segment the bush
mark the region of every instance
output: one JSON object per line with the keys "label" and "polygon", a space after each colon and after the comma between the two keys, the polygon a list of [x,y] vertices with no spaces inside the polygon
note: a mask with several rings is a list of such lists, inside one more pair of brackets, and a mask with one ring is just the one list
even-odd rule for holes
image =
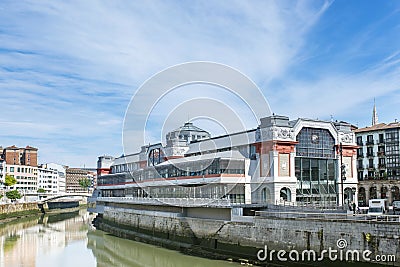
{"label": "bush", "polygon": [[3,183],[7,186],[12,186],[16,184],[17,183],[17,179],[14,176],[6,174],[5,179],[5,183]]}
{"label": "bush", "polygon": [[19,190],[14,190],[6,192],[7,199],[8,198],[12,200],[18,199],[22,198],[21,194],[17,191]]}

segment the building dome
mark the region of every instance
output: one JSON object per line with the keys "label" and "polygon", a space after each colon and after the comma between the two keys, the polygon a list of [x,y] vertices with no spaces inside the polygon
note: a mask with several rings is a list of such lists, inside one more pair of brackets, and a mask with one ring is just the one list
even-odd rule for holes
{"label": "building dome", "polygon": [[190,122],[185,122],[184,125],[166,134],[167,145],[186,145],[193,141],[201,140],[210,138],[211,137],[210,133],[194,125]]}

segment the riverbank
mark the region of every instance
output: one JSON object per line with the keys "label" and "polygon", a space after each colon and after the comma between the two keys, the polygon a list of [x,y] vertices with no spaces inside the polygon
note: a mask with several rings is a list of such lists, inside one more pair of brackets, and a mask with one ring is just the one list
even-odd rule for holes
{"label": "riverbank", "polygon": [[[33,202],[29,203],[20,203],[0,204],[0,223],[4,223],[19,219],[43,214],[43,213],[39,208],[37,202]],[[78,207],[62,209],[55,209],[51,210],[45,209],[45,213],[65,213],[87,208],[87,204],[80,204]]]}
{"label": "riverbank", "polygon": [[59,266],[139,266],[154,267],[165,266],[184,267],[188,266],[199,267],[207,266],[220,267],[235,267],[240,265],[224,261],[218,261],[185,255],[176,251],[116,237],[105,232],[94,229],[91,224],[94,217],[83,209],[72,213],[46,214],[24,218],[0,225],[0,266],[34,266],[38,267]]}
{"label": "riverbank", "polygon": [[[261,265],[271,265],[270,261],[260,262],[257,258],[258,251],[266,245],[269,251],[290,251],[294,250],[300,253],[311,250],[320,256],[322,251],[330,249],[338,251],[338,240],[345,240],[345,252],[350,251],[371,251],[371,259],[378,255],[395,255],[395,262],[389,262],[394,266],[400,266],[400,253],[397,249],[400,242],[400,230],[398,222],[355,221],[349,220],[321,219],[272,218],[256,217],[243,217],[232,220],[223,220],[188,217],[184,213],[170,212],[150,211],[136,205],[111,203],[107,203],[103,214],[99,215],[94,221],[96,228],[110,233],[116,236],[152,244],[181,251],[187,254],[216,259],[231,260]],[[324,261],[324,266],[342,266],[344,261]],[[321,261],[307,261],[308,265],[320,266]],[[354,261],[358,263],[351,266],[369,266],[373,264]],[[299,266],[299,262],[296,262],[295,266]],[[275,252],[273,259],[277,257]]]}
{"label": "riverbank", "polygon": [[42,214],[37,204],[37,203],[32,202],[34,203],[17,203],[1,204],[0,207],[0,222],[5,222],[10,221],[24,217],[25,217]]}

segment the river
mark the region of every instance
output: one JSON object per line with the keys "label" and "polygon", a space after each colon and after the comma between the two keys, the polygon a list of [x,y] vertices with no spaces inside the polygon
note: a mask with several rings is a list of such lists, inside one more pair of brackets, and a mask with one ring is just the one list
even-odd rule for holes
{"label": "river", "polygon": [[218,261],[184,255],[178,252],[158,247],[115,237],[101,231],[93,229],[91,223],[93,216],[88,214],[85,209],[74,212],[59,214],[53,214],[24,218],[5,223],[0,223],[0,267],[50,267],[59,266],[63,267],[94,266],[104,267],[119,266],[141,266],[184,267],[188,266],[192,267],[213,266],[217,267],[234,266],[240,266],[240,264],[223,261]]}

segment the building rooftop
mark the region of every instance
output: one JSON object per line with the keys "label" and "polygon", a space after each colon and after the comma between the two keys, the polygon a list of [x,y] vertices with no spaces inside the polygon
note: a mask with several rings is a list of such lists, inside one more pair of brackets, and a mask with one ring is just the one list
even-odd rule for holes
{"label": "building rooftop", "polygon": [[4,148],[7,150],[17,150],[21,149],[32,150],[37,150],[39,149],[29,146],[29,145],[24,148],[20,148],[14,145]]}
{"label": "building rooftop", "polygon": [[177,131],[181,132],[182,131],[192,131],[203,132],[208,133],[208,132],[198,127],[193,125],[194,124],[190,122],[186,122],[184,125],[174,130],[173,131],[173,132],[177,132]]}
{"label": "building rooftop", "polygon": [[28,146],[25,147],[25,149],[30,150],[39,150],[36,148],[32,147],[28,145]]}
{"label": "building rooftop", "polygon": [[13,149],[11,150],[20,149],[14,145],[7,147],[4,149],[8,150]]}
{"label": "building rooftop", "polygon": [[389,129],[400,128],[400,122],[394,122],[387,124],[383,123],[379,123],[372,126],[357,129],[353,132],[358,133],[374,131]]}

